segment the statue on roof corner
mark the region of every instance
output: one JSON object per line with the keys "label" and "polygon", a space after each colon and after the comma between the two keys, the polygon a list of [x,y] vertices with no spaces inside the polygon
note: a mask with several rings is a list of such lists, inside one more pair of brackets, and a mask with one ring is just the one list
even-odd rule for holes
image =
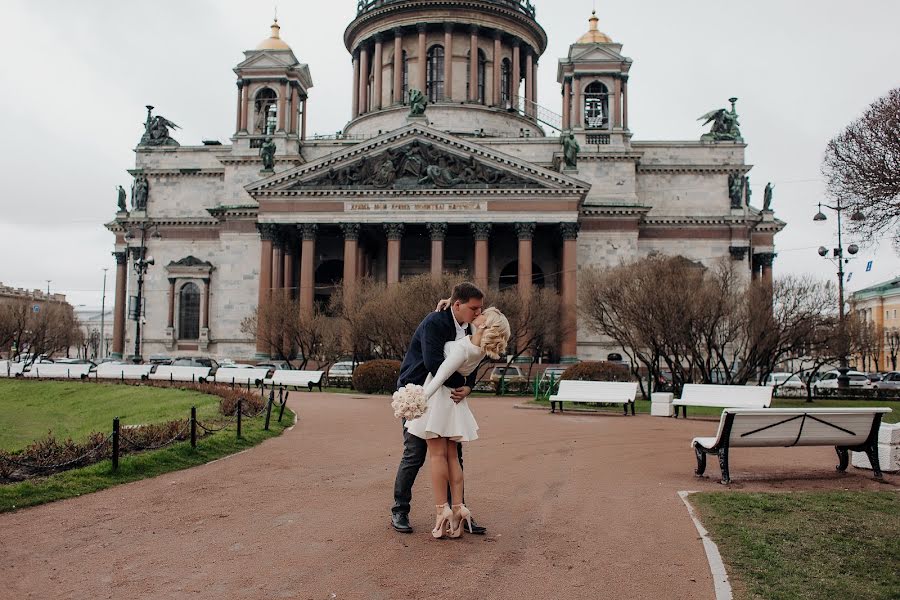
{"label": "statue on roof corner", "polygon": [[120,184],[117,188],[117,200],[118,212],[127,212],[127,203],[126,192]]}
{"label": "statue on roof corner", "polygon": [[713,124],[711,129],[708,133],[701,135],[701,141],[728,141],[743,142],[739,126],[738,116],[735,106],[737,100],[736,96],[729,99],[731,106],[731,110],[723,108],[711,111],[702,116],[697,120],[705,120],[703,124],[704,126],[712,122]]}
{"label": "statue on roof corner", "polygon": [[564,132],[561,137],[561,141],[563,148],[563,154],[564,164],[566,169],[577,169],[577,157],[580,150],[580,146],[572,132]]}
{"label": "statue on roof corner", "polygon": [[410,108],[409,117],[419,117],[424,115],[427,105],[427,101],[422,91],[415,89],[411,89],[409,93],[409,104]]}
{"label": "statue on roof corner", "polygon": [[153,106],[147,105],[147,117],[144,125],[145,131],[138,145],[147,146],[181,146],[178,142],[170,136],[169,128],[176,129],[180,129],[177,125],[160,115],[152,116]]}
{"label": "statue on roof corner", "polygon": [[772,183],[768,182],[764,190],[764,198],[763,211],[771,211],[771,205],[773,197],[773,191],[774,187]]}

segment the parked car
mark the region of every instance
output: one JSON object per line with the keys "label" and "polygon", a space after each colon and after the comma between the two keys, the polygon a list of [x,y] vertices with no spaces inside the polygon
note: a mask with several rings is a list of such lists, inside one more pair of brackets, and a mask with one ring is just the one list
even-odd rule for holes
{"label": "parked car", "polygon": [[270,360],[256,365],[256,368],[268,368],[271,370],[293,370],[291,366],[287,361],[275,360]]}
{"label": "parked car", "polygon": [[190,367],[206,367],[211,368],[210,375],[214,375],[220,364],[215,359],[208,357],[179,357],[172,360],[171,365],[173,366]]}
{"label": "parked car", "polygon": [[795,374],[784,372],[775,372],[770,374],[765,383],[766,386],[775,387],[775,395],[783,395],[800,393],[806,390],[806,385],[802,380],[799,374]]}
{"label": "parked car", "polygon": [[502,378],[506,383],[527,382],[527,376],[523,371],[521,367],[515,366],[497,366],[492,369],[489,379],[492,383],[499,384]]}
{"label": "parked car", "polygon": [[873,389],[886,390],[900,390],[900,371],[887,372],[879,381],[873,382],[872,387]]}
{"label": "parked car", "polygon": [[558,366],[560,367],[547,367],[542,374],[540,379],[540,383],[543,384],[549,382],[552,378],[555,383],[559,381],[563,373],[566,371],[567,367]]}
{"label": "parked car", "polygon": [[96,369],[96,363],[88,359],[74,358],[63,358],[56,361],[55,360],[56,364],[86,364],[91,365],[91,369]]}
{"label": "parked car", "polygon": [[866,374],[866,375],[870,382],[874,383],[882,380],[884,374],[876,372],[870,372]]}
{"label": "parked car", "polygon": [[[838,386],[838,378],[840,374],[838,370],[834,370],[826,373],[817,381],[813,385],[813,390],[816,394],[819,390],[826,389],[836,389]],[[872,384],[868,379],[864,373],[857,371],[848,371],[847,375],[849,379],[849,386],[855,388],[870,388]]]}
{"label": "parked car", "polygon": [[[329,369],[327,375],[329,385],[351,385],[354,366],[352,361],[340,361],[333,364]],[[364,363],[359,362],[357,366]]]}
{"label": "parked car", "polygon": [[151,355],[148,360],[148,364],[161,365],[171,365],[173,361],[172,357],[161,355]]}

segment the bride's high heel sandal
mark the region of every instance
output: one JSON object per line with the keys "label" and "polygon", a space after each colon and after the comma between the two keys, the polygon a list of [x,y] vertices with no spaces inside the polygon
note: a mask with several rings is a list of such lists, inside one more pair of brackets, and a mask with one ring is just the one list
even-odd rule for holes
{"label": "bride's high heel sandal", "polygon": [[450,530],[449,534],[451,538],[457,538],[461,536],[463,531],[463,522],[467,522],[469,527],[469,532],[472,533],[472,527],[471,512],[463,503],[455,505],[452,505],[452,517],[450,521]]}
{"label": "bride's high heel sandal", "polygon": [[448,504],[446,503],[441,505],[436,505],[436,523],[432,533],[433,537],[437,539],[444,536],[453,516],[453,512]]}

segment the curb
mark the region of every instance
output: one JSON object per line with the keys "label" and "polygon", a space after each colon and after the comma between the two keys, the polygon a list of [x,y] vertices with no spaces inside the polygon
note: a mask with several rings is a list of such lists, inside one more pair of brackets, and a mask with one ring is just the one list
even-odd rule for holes
{"label": "curb", "polygon": [[689,495],[695,492],[687,491],[679,491],[678,496],[682,499],[695,526],[701,538],[710,568],[711,573],[713,580],[716,600],[732,600],[733,596],[731,587],[725,567],[720,554],[716,545],[709,536],[708,532],[700,522],[695,513],[693,508],[688,499]]}

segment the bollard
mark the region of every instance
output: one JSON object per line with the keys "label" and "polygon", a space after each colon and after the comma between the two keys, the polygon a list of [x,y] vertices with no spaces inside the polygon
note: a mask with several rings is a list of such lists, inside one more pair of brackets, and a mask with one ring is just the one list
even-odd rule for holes
{"label": "bollard", "polygon": [[283,386],[279,386],[279,402],[282,402],[284,398],[284,388]]}
{"label": "bollard", "polygon": [[278,418],[278,422],[281,423],[284,412],[285,406],[288,399],[289,393],[288,391],[281,402],[279,414]]}
{"label": "bollard", "polygon": [[196,378],[196,374],[192,373],[192,384],[194,384],[196,383],[195,378]]}
{"label": "bollard", "polygon": [[247,391],[250,392],[251,390],[250,380],[248,376],[247,383]]}
{"label": "bollard", "polygon": [[192,405],[191,410],[191,447],[196,449],[197,430],[196,407]]}
{"label": "bollard", "polygon": [[231,385],[231,389],[234,389],[235,385],[235,379],[236,378],[232,377]]}
{"label": "bollard", "polygon": [[120,422],[119,417],[115,417],[113,421],[112,450],[112,470],[115,471],[118,469],[119,459],[119,442],[120,444],[119,436]]}
{"label": "bollard", "polygon": [[238,398],[237,405],[237,412],[236,416],[237,422],[237,438],[241,438],[242,428],[242,400]]}
{"label": "bollard", "polygon": [[274,389],[270,393],[269,398],[267,404],[266,415],[265,419],[264,430],[268,431],[269,429],[270,420],[271,412],[274,401]]}

